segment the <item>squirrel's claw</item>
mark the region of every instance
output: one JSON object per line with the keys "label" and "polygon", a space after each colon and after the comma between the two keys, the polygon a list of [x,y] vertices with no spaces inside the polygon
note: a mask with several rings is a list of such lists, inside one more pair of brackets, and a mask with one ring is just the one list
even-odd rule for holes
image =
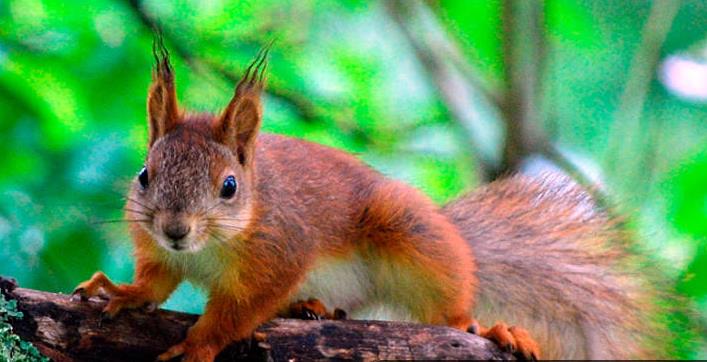
{"label": "squirrel's claw", "polygon": [[291,304],[284,316],[306,320],[338,319],[346,319],[346,313],[340,309],[335,309],[334,314],[329,313],[327,309],[322,302],[315,298],[311,298],[305,301],[299,301]]}
{"label": "squirrel's claw", "polygon": [[347,313],[343,310],[339,308],[334,309],[333,313],[330,313],[324,304],[319,300],[315,298],[311,298],[307,300],[301,300],[290,304],[286,310],[278,314],[280,317],[289,318],[296,318],[306,320],[347,320]]}
{"label": "squirrel's claw", "polygon": [[333,315],[333,319],[336,320],[346,320],[347,318],[347,313],[343,310],[339,308],[335,308]]}
{"label": "squirrel's claw", "polygon": [[477,335],[480,335],[481,328],[479,324],[476,320],[473,320],[469,327],[468,326],[467,332],[470,333]]}
{"label": "squirrel's claw", "polygon": [[89,299],[87,294],[86,293],[85,288],[79,287],[77,287],[71,294],[71,301],[75,301],[77,297],[80,301],[84,302],[88,300]]}

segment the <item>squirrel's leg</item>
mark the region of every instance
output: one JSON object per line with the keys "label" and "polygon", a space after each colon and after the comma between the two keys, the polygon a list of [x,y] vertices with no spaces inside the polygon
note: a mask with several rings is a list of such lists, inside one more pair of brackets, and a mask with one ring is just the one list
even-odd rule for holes
{"label": "squirrel's leg", "polygon": [[364,206],[360,219],[361,231],[365,255],[375,272],[374,284],[379,294],[389,298],[384,303],[397,307],[401,307],[415,319],[425,323],[446,325],[465,331],[472,322],[469,313],[473,304],[474,281],[474,261],[469,247],[458,231],[427,197],[408,186],[396,181],[376,184]]}
{"label": "squirrel's leg", "polygon": [[[298,286],[304,276],[303,265],[310,264],[311,253],[282,253],[280,248],[273,249],[273,244],[288,239],[275,229],[261,224],[261,229],[254,232],[247,245],[238,255],[241,268],[222,275],[218,282],[210,291],[209,299],[204,313],[190,329],[185,340],[169,349],[158,357],[159,360],[168,360],[184,354],[183,361],[212,361],[219,352],[232,342],[251,338],[257,326],[273,318],[282,307],[287,305],[288,298]],[[310,250],[309,240],[300,240],[303,250]],[[264,259],[270,262],[264,263]]]}
{"label": "squirrel's leg", "polygon": [[282,311],[278,314],[279,317],[288,318],[295,318],[307,320],[319,320],[323,319],[336,320],[345,320],[347,316],[346,312],[341,309],[337,308],[331,313],[324,304],[318,299],[314,298],[311,298],[307,300],[300,300],[289,305],[286,310]]}
{"label": "squirrel's leg", "polygon": [[377,255],[384,264],[381,270],[395,269],[399,271],[397,280],[390,281],[391,277],[384,274],[387,285],[394,285],[395,289],[384,294],[397,296],[396,304],[403,305],[420,321],[435,324],[444,324],[465,331],[469,329],[495,342],[501,347],[528,359],[540,357],[538,345],[525,330],[500,323],[489,329],[481,329],[469,315],[473,301],[476,268],[470,246],[461,236],[457,228],[431,204],[429,200],[406,186],[396,182],[390,182],[379,186],[374,192],[362,217],[365,227],[364,231],[377,250]]}
{"label": "squirrel's leg", "polygon": [[536,360],[540,358],[540,349],[538,344],[530,335],[528,331],[522,328],[515,326],[508,327],[504,322],[497,322],[492,328],[486,328],[482,327],[474,320],[468,331],[493,341],[502,348],[516,354],[521,356],[527,360]]}
{"label": "squirrel's leg", "polygon": [[181,279],[178,275],[159,263],[153,262],[139,262],[136,266],[136,277],[134,283],[116,285],[102,272],[98,271],[88,280],[79,284],[73,292],[74,295],[78,295],[84,300],[93,296],[105,296],[110,300],[103,311],[107,316],[112,317],[125,308],[137,308],[152,304],[161,304],[174,290]]}
{"label": "squirrel's leg", "polygon": [[277,311],[276,305],[280,304],[277,300],[285,300],[286,294],[278,295],[265,295],[265,293],[257,293],[257,295],[248,295],[246,299],[222,292],[212,293],[204,313],[189,330],[185,339],[180,343],[173,346],[159,356],[157,360],[164,361],[170,360],[178,356],[183,355],[182,361],[213,361],[220,351],[233,342],[246,339],[251,337],[257,326],[273,317]]}
{"label": "squirrel's leg", "polygon": [[219,352],[232,341],[238,339],[234,336],[244,337],[241,332],[246,326],[254,328],[258,325],[252,322],[255,316],[249,315],[239,306],[235,299],[228,298],[224,295],[218,294],[210,299],[203,314],[189,330],[186,339],[170,348],[165,352],[158,356],[157,360],[166,361],[184,355],[183,361],[213,361]]}

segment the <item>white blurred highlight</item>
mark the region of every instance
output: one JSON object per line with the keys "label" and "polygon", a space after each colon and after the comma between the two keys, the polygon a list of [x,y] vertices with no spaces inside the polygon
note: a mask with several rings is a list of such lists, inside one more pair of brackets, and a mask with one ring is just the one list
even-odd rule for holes
{"label": "white blurred highlight", "polygon": [[707,63],[699,60],[680,55],[672,55],[665,59],[661,65],[659,77],[664,86],[673,94],[684,99],[699,102],[703,102],[707,101]]}

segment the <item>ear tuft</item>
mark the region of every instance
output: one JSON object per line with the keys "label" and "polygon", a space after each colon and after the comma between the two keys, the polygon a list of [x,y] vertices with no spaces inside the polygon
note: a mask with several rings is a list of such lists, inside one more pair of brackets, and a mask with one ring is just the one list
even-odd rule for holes
{"label": "ear tuft", "polygon": [[243,92],[250,88],[256,88],[260,91],[262,91],[264,84],[264,76],[268,66],[267,60],[270,48],[271,48],[273,41],[271,41],[259,51],[256,57],[247,68],[243,77],[239,82],[236,88],[236,96],[240,91]]}
{"label": "ear tuft", "polygon": [[150,148],[160,137],[162,137],[177,126],[179,121],[173,70],[170,61],[169,52],[164,44],[164,40],[160,29],[155,29],[152,51],[155,63],[152,74],[152,82],[148,94],[148,106],[149,144]]}
{"label": "ear tuft", "polygon": [[157,28],[154,35],[152,48],[153,56],[155,60],[155,63],[153,71],[153,79],[161,79],[168,82],[173,81],[173,71],[170,62],[170,55],[164,43],[164,37],[160,29]]}
{"label": "ear tuft", "polygon": [[256,138],[262,121],[262,104],[260,98],[264,85],[268,54],[272,41],[267,46],[261,49],[253,62],[247,67],[244,75],[236,87],[234,96],[222,114],[215,121],[213,127],[215,138],[220,142],[228,146],[237,155],[240,164],[245,166],[251,163],[254,154]]}

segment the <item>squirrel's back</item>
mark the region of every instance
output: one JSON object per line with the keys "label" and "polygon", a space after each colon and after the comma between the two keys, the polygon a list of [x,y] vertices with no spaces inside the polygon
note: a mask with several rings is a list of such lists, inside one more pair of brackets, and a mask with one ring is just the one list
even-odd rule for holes
{"label": "squirrel's back", "polygon": [[[288,232],[301,234],[297,239],[320,240],[328,240],[320,246],[330,249],[347,249],[357,231],[356,223],[365,206],[364,204],[375,184],[384,180],[383,176],[372,170],[355,157],[340,150],[299,139],[278,135],[260,133],[258,137],[255,157],[256,185],[262,218],[261,224],[287,223]],[[327,222],[322,222],[323,215],[327,218]]]}
{"label": "squirrel's back", "polygon": [[543,359],[588,359],[660,358],[661,354],[653,338],[663,334],[663,327],[654,321],[656,288],[640,268],[646,267],[645,262],[627,251],[627,239],[608,214],[600,210],[588,193],[567,177],[547,175],[538,179],[516,176],[493,183],[453,202],[443,208],[443,212],[458,226],[465,239],[472,245],[477,262],[479,283],[475,315],[485,324],[500,318],[528,328],[543,350]]}

